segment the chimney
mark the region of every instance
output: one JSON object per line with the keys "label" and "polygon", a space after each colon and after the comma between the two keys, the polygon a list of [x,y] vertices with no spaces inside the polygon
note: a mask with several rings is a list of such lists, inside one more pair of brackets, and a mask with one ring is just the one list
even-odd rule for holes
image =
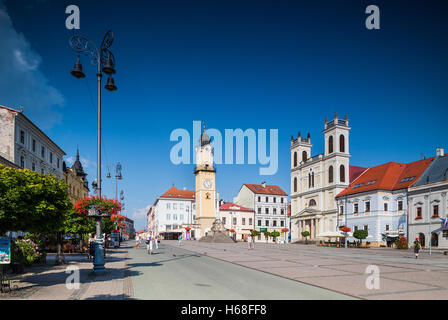
{"label": "chimney", "polygon": [[436,156],[439,157],[439,156],[442,157],[444,156],[444,149],[442,148],[437,148],[436,151]]}
{"label": "chimney", "polygon": [[266,183],[264,180],[262,183],[262,187],[265,188],[266,188]]}

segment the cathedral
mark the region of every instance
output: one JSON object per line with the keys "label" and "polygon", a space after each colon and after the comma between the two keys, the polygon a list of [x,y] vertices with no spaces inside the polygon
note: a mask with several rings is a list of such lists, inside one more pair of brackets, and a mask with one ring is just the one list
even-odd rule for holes
{"label": "cathedral", "polygon": [[344,119],[339,119],[336,112],[334,119],[330,121],[326,118],[323,133],[324,133],[325,149],[323,153],[312,156],[311,152],[312,147],[310,134],[303,138],[299,131],[298,138],[291,137],[290,151],[291,155],[291,167],[290,171],[291,179],[291,240],[295,241],[304,239],[301,233],[307,230],[310,234],[309,238],[316,240],[322,240],[329,236],[338,232],[338,222],[337,207],[335,196],[347,187],[351,181],[362,173],[365,169],[360,167],[350,166],[349,139],[350,129],[347,114]]}

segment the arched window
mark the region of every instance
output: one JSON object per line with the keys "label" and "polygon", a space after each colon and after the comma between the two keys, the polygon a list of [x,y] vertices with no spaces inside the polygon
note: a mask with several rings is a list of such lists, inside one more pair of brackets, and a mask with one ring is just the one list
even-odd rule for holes
{"label": "arched window", "polygon": [[312,172],[311,177],[312,182],[311,183],[313,188],[314,186],[314,172]]}
{"label": "arched window", "polygon": [[309,172],[308,176],[309,188],[311,188],[311,175]]}
{"label": "arched window", "polygon": [[328,153],[333,153],[333,136],[330,136],[328,142]]}
{"label": "arched window", "polygon": [[345,182],[345,167],[346,166],[342,165],[340,167],[340,182]]}
{"label": "arched window", "polygon": [[294,180],[294,192],[297,192],[297,177],[295,177]]}
{"label": "arched window", "polygon": [[333,181],[333,166],[330,166],[328,170],[329,178],[329,183],[332,183]]}
{"label": "arched window", "polygon": [[344,153],[345,151],[345,139],[344,135],[341,134],[339,138],[339,146],[340,152]]}
{"label": "arched window", "polygon": [[297,152],[294,152],[294,167],[298,166],[297,165]]}
{"label": "arched window", "polygon": [[307,153],[308,152],[304,151],[302,153],[302,161],[304,161],[304,163],[307,159]]}
{"label": "arched window", "polygon": [[313,199],[312,198],[309,202],[309,206],[308,204],[309,207],[314,206],[318,205],[317,204],[315,200]]}
{"label": "arched window", "polygon": [[419,233],[419,240],[421,247],[425,247],[425,235],[423,233]]}

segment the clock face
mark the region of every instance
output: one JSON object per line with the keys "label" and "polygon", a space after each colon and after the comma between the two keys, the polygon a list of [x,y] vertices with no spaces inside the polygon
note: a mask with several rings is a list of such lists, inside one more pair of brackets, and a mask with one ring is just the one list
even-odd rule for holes
{"label": "clock face", "polygon": [[203,182],[203,187],[206,189],[211,189],[213,187],[213,183],[211,179],[204,179]]}

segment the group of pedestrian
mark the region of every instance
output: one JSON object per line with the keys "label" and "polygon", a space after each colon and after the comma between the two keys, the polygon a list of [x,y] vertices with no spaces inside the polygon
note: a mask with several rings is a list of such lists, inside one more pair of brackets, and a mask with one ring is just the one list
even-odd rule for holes
{"label": "group of pedestrian", "polygon": [[152,235],[152,232],[149,232],[147,235],[146,242],[146,246],[148,254],[152,254],[153,252],[153,248],[155,244],[156,251],[158,248],[158,244],[159,242],[158,237]]}

